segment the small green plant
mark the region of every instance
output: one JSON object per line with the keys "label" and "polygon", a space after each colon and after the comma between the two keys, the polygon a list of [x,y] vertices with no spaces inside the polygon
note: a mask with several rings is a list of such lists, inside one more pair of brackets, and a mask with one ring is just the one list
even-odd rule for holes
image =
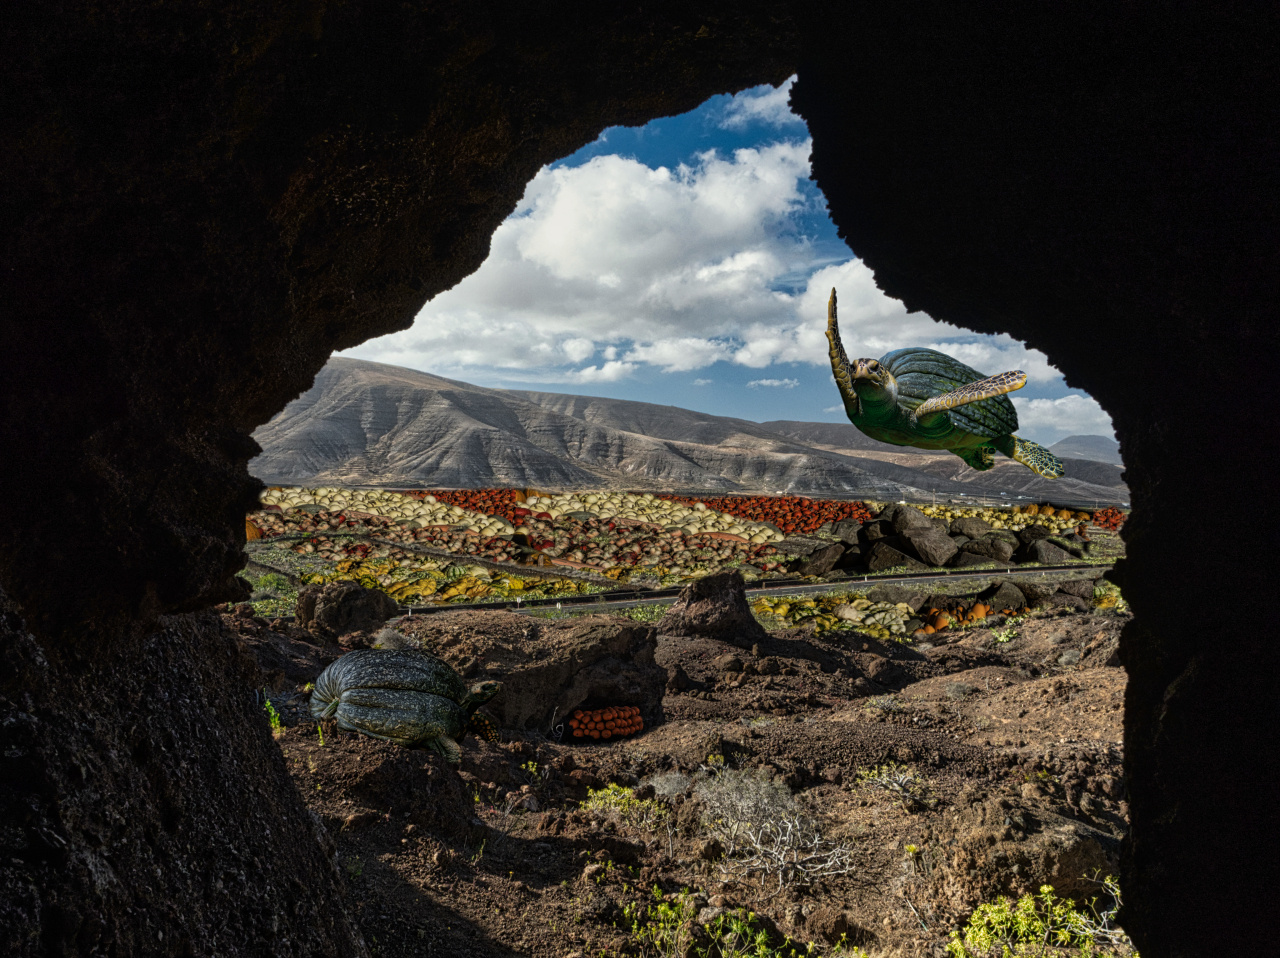
{"label": "small green plant", "polygon": [[345,862],[345,866],[348,876],[352,879],[360,878],[363,873],[363,862],[360,857],[356,856],[349,859]]}
{"label": "small green plant", "polygon": [[288,578],[283,575],[276,573],[267,573],[260,576],[257,581],[257,588],[261,590],[284,591],[289,589],[290,585]]}
{"label": "small green plant", "polygon": [[1010,626],[1005,628],[991,631],[991,636],[994,642],[1002,644],[1008,642],[1016,637],[1017,631],[1015,626]]}
{"label": "small green plant", "polygon": [[861,770],[857,776],[857,780],[866,787],[888,791],[896,796],[901,807],[909,811],[924,808],[933,808],[938,801],[930,795],[928,781],[912,766],[891,763]]}
{"label": "small green plant", "polygon": [[662,823],[670,817],[670,812],[666,805],[653,799],[636,799],[633,789],[610,782],[604,789],[589,789],[587,799],[580,802],[579,806],[582,810],[597,816],[612,818],[624,824],[636,827],[648,827]]}
{"label": "small green plant", "polygon": [[551,767],[545,765],[540,767],[537,762],[532,759],[521,764],[520,767],[528,784],[537,789],[544,785],[548,779],[551,773]]}
{"label": "small green plant", "polygon": [[704,762],[699,764],[702,771],[708,774],[713,775],[720,773],[725,769],[727,764],[724,756],[718,753],[714,753],[707,756]]}
{"label": "small green plant", "polygon": [[[800,945],[788,938],[776,945],[754,912],[741,909],[726,911],[704,926],[702,935],[697,932],[697,898],[687,888],[676,894],[664,895],[656,885],[648,899],[632,902],[623,908],[624,920],[629,927],[634,950],[642,958],[821,958],[814,944]],[[827,958],[867,958],[867,952],[848,943],[843,935]]]}
{"label": "small green plant", "polygon": [[473,867],[477,866],[482,859],[484,854],[487,839],[482,839],[476,853],[468,860]]}
{"label": "small green plant", "polygon": [[1028,773],[1024,775],[1024,781],[1036,783],[1048,787],[1050,787],[1057,784],[1057,779],[1047,769],[1039,769],[1032,773]]}
{"label": "small green plant", "polygon": [[303,688],[303,692],[309,693],[313,691],[315,687],[313,682],[307,682]]}
{"label": "small green plant", "polygon": [[271,729],[274,734],[278,732],[283,728],[279,714],[270,699],[266,699],[264,705],[264,710],[266,711]]}
{"label": "small green plant", "polygon": [[669,609],[666,605],[659,603],[632,606],[622,610],[621,615],[643,624],[648,624],[656,622],[662,618]]}
{"label": "small green plant", "polygon": [[1021,958],[1025,956],[1064,958],[1139,958],[1131,939],[1113,922],[1121,904],[1120,889],[1114,876],[1108,876],[1100,882],[1112,902],[1111,907],[1098,912],[1096,896],[1088,902],[1088,913],[1077,910],[1069,899],[1058,898],[1051,885],[1042,885],[1038,895],[1026,894],[1015,903],[1007,897],[978,906],[963,931],[953,930],[946,950],[954,958]]}
{"label": "small green plant", "polygon": [[903,711],[903,707],[899,701],[892,695],[885,695],[881,696],[873,696],[867,699],[865,707],[869,710],[876,710],[888,713],[894,713]]}
{"label": "small green plant", "polygon": [[694,948],[694,921],[697,911],[693,897],[687,889],[667,898],[655,884],[650,901],[634,901],[623,907],[623,919],[630,927],[633,941],[638,947],[640,956],[656,958],[685,958]]}
{"label": "small green plant", "polygon": [[322,725],[318,724],[317,729],[319,739],[319,743],[320,747],[324,747],[325,743]]}

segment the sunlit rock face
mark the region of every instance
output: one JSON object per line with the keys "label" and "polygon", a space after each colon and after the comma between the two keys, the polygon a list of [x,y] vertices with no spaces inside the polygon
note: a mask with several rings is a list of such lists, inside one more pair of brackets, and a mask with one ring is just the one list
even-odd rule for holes
{"label": "sunlit rock face", "polygon": [[[6,222],[0,283],[4,367],[0,382],[1,491],[11,510],[0,540],[5,668],[0,674],[1,744],[29,769],[0,795],[3,901],[0,934],[29,953],[358,954],[364,948],[335,905],[338,883],[322,851],[291,853],[312,829],[270,743],[248,737],[251,693],[217,626],[195,611],[232,595],[245,513],[258,487],[245,468],[258,449],[248,434],[306,389],[331,352],[407,326],[421,304],[480,266],[491,236],[539,167],[591,141],[603,127],[689,110],[708,96],[800,74],[793,99],[814,133],[814,171],[839,228],[889,293],[948,322],[1025,338],[1108,409],[1120,433],[1136,513],[1125,528],[1130,558],[1117,573],[1137,615],[1121,649],[1130,676],[1126,739],[1133,831],[1125,854],[1126,924],[1145,953],[1175,955],[1254,952],[1258,895],[1276,886],[1275,858],[1256,851],[1278,822],[1263,789],[1278,735],[1268,686],[1280,663],[1271,626],[1254,627],[1247,602],[1197,603],[1187,597],[1270,595],[1272,569],[1217,551],[1186,562],[1184,516],[1257,499],[1247,518],[1256,542],[1275,534],[1272,368],[1277,348],[1275,121],[1268,98],[1275,23],[1201,22],[1164,10],[1140,22],[1132,8],[1030,5],[987,12],[947,3],[858,5],[843,22],[829,4],[507,5],[505,19],[468,8],[369,5],[33,6],[2,35],[7,125],[0,166]],[[246,793],[275,806],[235,837],[248,869],[287,859],[296,879],[238,893],[241,872],[204,876],[206,843],[228,839]],[[102,696],[123,689],[162,698],[187,683],[180,703],[203,711],[202,727]],[[141,879],[165,884],[164,908],[128,910]],[[211,887],[236,917],[219,932],[201,898]],[[111,809],[138,809],[136,824],[113,831]],[[107,840],[133,843],[114,860]]]}
{"label": "sunlit rock face", "polygon": [[1257,950],[1250,919],[1264,889],[1277,887],[1275,859],[1248,851],[1249,838],[1275,831],[1276,804],[1257,800],[1278,749],[1272,683],[1280,657],[1273,628],[1253,623],[1247,603],[1213,598],[1274,592],[1275,564],[1187,550],[1185,520],[1198,512],[1236,502],[1258,542],[1280,533],[1274,500],[1277,432],[1273,386],[1277,345],[1275,113],[1255,97],[1272,72],[1265,51],[1276,35],[1275,22],[1197,23],[1194,17],[1136,19],[1115,8],[1097,16],[1044,5],[989,19],[957,6],[884,5],[808,43],[791,101],[814,135],[813,170],[843,237],[874,270],[883,290],[914,308],[982,332],[1010,332],[1045,352],[1070,383],[1098,399],[1116,421],[1135,512],[1124,529],[1128,558],[1115,573],[1137,616],[1123,636],[1121,654],[1129,674],[1125,746],[1133,828],[1124,854],[1125,924],[1144,954],[1191,955]]}

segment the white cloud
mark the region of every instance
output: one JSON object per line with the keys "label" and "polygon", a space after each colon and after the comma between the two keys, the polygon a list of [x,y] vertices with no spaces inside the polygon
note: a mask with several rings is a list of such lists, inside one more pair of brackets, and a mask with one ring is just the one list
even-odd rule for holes
{"label": "white cloud", "polygon": [[619,359],[623,362],[686,372],[734,357],[744,326],[786,325],[794,321],[792,298],[771,289],[777,277],[807,270],[812,254],[807,240],[794,229],[794,218],[809,202],[801,186],[808,176],[808,141],[776,143],[727,155],[709,151],[674,169],[649,167],[618,155],[599,156],[579,166],[542,170],[530,183],[515,213],[494,232],[489,257],[477,272],[425,305],[410,330],[373,340],[344,354],[448,374],[483,369],[508,378],[528,371],[549,382],[577,375],[563,367],[587,364],[599,350],[606,365]]}
{"label": "white cloud", "polygon": [[735,95],[726,107],[720,122],[722,129],[741,130],[754,123],[777,127],[797,124],[803,126],[804,121],[792,111],[789,105],[790,88],[797,78],[794,74],[777,88],[764,85]]}
{"label": "white cloud", "polygon": [[725,343],[693,338],[663,340],[656,343],[634,345],[625,358],[629,361],[646,363],[663,367],[667,371],[688,371],[706,367],[717,361],[730,358],[730,349]]}
{"label": "white cloud", "polygon": [[569,381],[585,383],[596,382],[613,382],[628,377],[636,368],[635,364],[615,361],[606,362],[601,366],[590,366],[570,374]]}
{"label": "white cloud", "polygon": [[831,413],[842,412],[846,412],[846,411],[843,405],[836,405],[832,406],[823,408],[823,412]]}
{"label": "white cloud", "polygon": [[578,363],[590,358],[595,352],[595,346],[592,340],[584,338],[572,338],[562,342],[559,346],[571,362]]}
{"label": "white cloud", "polygon": [[1018,415],[1020,435],[1043,444],[1051,444],[1069,435],[1101,435],[1114,438],[1114,429],[1111,419],[1096,401],[1090,397],[1077,394],[1068,395],[1055,399],[1021,399],[1014,393],[1011,397]]}
{"label": "white cloud", "polygon": [[712,380],[703,378],[699,378],[692,381],[692,385],[697,386],[704,386],[712,384]]}
{"label": "white cloud", "polygon": [[785,388],[789,389],[797,387],[800,382],[795,379],[789,378],[787,379],[764,379],[754,380],[747,383],[748,388],[757,388],[761,387],[772,388]]}
{"label": "white cloud", "polygon": [[[927,346],[948,353],[988,375],[1011,369],[1024,369],[1035,386],[1061,382],[1044,355],[1006,336],[984,337],[906,309],[878,289],[872,271],[858,259],[835,263],[822,259],[799,228],[801,214],[812,212],[807,192],[809,141],[776,142],[727,155],[710,150],[675,168],[653,168],[620,155],[601,155],[575,167],[543,168],[530,183],[515,213],[494,232],[489,258],[476,273],[426,304],[410,330],[375,339],[344,354],[476,381],[602,382],[622,380],[643,367],[690,373],[723,361],[761,372],[777,364],[804,364],[820,377],[829,366],[825,307],[832,286],[838,287],[842,338],[850,357],[874,357],[904,346]],[[741,110],[764,116],[765,102],[777,104],[786,85],[775,91],[740,95]]]}

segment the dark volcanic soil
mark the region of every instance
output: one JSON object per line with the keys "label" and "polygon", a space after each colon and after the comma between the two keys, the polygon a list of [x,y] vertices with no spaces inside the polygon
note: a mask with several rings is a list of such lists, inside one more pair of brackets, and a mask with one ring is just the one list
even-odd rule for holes
{"label": "dark volcanic soil", "polygon": [[[224,617],[257,653],[285,726],[276,736],[299,789],[335,841],[351,905],[374,955],[588,956],[625,949],[623,907],[658,885],[665,892],[696,889],[704,920],[726,907],[751,906],[776,931],[825,950],[841,933],[873,955],[941,955],[943,943],[981,901],[1035,890],[1044,882],[1080,898],[1101,893],[1088,876],[1118,872],[1119,841],[1128,825],[1120,743],[1125,676],[1114,653],[1125,615],[1056,609],[1035,614],[1003,632],[976,627],[939,633],[913,647],[840,631],[817,637],[802,628],[774,632],[749,650],[708,639],[657,636],[654,659],[670,678],[661,702],[647,703],[651,727],[629,739],[583,745],[556,739],[563,726],[505,732],[499,745],[465,738],[460,771],[429,752],[408,750],[323,726],[323,742],[308,714],[302,677],[342,650],[303,643],[306,634],[231,615]],[[716,849],[700,822],[696,785],[722,767],[771,771],[821,823],[823,835],[851,850],[853,870],[802,889],[764,889],[753,880],[723,882]],[[466,674],[493,675],[573,646],[596,629],[626,635],[637,648],[647,636],[631,620],[547,621],[495,610],[403,619],[397,627],[409,639],[446,657]],[[640,827],[578,809],[589,790],[612,782],[668,806],[674,828]],[[890,763],[912,767],[923,785],[916,802],[861,783],[859,771]]]}

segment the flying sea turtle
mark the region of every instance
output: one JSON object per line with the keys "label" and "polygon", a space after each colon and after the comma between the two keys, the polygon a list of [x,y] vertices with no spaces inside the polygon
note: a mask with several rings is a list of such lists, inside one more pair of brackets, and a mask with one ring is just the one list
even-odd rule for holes
{"label": "flying sea turtle", "polygon": [[990,470],[997,450],[1048,479],[1063,476],[1063,465],[1046,447],[1013,435],[1018,425],[1016,409],[1005,394],[1022,387],[1028,378],[1018,369],[989,377],[940,352],[926,348],[906,348],[889,352],[878,360],[862,358],[850,364],[839,337],[836,313],[836,292],[833,288],[829,302],[827,331],[832,368],[848,417],[859,430],[875,440],[896,445],[952,451],[976,470]]}
{"label": "flying sea turtle", "polygon": [[367,649],[350,652],[329,665],[316,681],[310,703],[311,714],[318,719],[336,717],[340,728],[414,747],[431,747],[456,765],[461,757],[457,741],[468,730],[493,742],[497,737],[496,727],[476,710],[502,689],[499,682],[485,681],[469,686],[444,660],[416,649],[389,650]]}

